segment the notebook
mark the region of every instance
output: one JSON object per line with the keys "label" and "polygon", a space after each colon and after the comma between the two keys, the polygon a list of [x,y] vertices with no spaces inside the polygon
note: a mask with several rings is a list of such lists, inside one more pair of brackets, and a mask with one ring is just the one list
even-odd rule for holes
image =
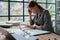
{"label": "notebook", "polygon": [[28,36],[25,37],[21,35],[14,34],[10,34],[17,40],[37,40],[37,37],[33,36],[27,37]]}
{"label": "notebook", "polygon": [[41,30],[32,29],[31,30],[27,30],[25,31],[31,35],[36,35],[47,34],[51,32],[47,31]]}

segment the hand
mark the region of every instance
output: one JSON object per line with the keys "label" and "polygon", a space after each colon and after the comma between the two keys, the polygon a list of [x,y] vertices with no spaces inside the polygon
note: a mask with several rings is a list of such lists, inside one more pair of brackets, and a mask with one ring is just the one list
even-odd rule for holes
{"label": "hand", "polygon": [[31,13],[32,13],[30,9],[28,9],[29,14],[31,15]]}
{"label": "hand", "polygon": [[26,27],[30,27],[31,26],[26,24]]}
{"label": "hand", "polygon": [[34,29],[33,25],[25,25],[29,28]]}
{"label": "hand", "polygon": [[36,26],[36,29],[40,30],[40,26]]}

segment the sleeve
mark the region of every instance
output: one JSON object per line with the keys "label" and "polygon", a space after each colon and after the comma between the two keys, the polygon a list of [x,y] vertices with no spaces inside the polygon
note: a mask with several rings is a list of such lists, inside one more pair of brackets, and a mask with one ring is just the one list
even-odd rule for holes
{"label": "sleeve", "polygon": [[52,27],[51,18],[50,14],[48,10],[47,9],[44,13],[44,23],[42,27],[42,29],[48,31],[52,31]]}
{"label": "sleeve", "polygon": [[33,25],[34,23],[34,19],[30,21],[30,25]]}
{"label": "sleeve", "polygon": [[33,25],[34,23],[34,21],[36,17],[36,14],[33,19],[30,21],[30,25]]}
{"label": "sleeve", "polygon": [[34,21],[36,17],[36,14],[33,19],[30,21],[30,25],[33,25],[34,23]]}

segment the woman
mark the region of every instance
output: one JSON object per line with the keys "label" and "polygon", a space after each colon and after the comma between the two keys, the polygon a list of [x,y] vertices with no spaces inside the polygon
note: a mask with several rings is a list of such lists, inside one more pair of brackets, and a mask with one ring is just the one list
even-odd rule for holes
{"label": "woman", "polygon": [[[51,18],[50,14],[48,10],[46,10],[39,5],[38,4],[37,2],[33,1],[31,1],[28,6],[28,10],[30,18],[30,25],[26,25],[29,27],[35,29],[44,30],[53,32],[52,23],[51,22]],[[33,19],[32,18],[31,14],[34,13],[35,15]],[[35,24],[37,26],[32,26]]]}

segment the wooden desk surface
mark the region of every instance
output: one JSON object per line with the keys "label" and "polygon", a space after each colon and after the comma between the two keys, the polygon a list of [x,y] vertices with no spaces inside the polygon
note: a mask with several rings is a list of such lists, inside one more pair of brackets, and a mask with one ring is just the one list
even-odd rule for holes
{"label": "wooden desk surface", "polygon": [[[49,34],[47,34],[36,36],[39,40],[46,40],[50,39],[51,40],[56,40],[54,39],[60,40],[60,35],[57,35],[53,33]],[[12,29],[18,29],[20,27],[16,26],[13,26]]]}
{"label": "wooden desk surface", "polygon": [[56,40],[54,39],[60,40],[60,36],[57,35],[53,33],[49,34],[48,34],[36,36],[39,40],[46,40],[50,39],[51,40]]}
{"label": "wooden desk surface", "polygon": [[[52,33],[51,34],[47,34],[36,36],[39,40],[46,40],[50,39],[51,40],[56,40],[54,39],[60,40],[60,35],[59,35]],[[13,26],[15,27],[11,27],[15,29],[16,28],[18,28],[18,26]]]}

